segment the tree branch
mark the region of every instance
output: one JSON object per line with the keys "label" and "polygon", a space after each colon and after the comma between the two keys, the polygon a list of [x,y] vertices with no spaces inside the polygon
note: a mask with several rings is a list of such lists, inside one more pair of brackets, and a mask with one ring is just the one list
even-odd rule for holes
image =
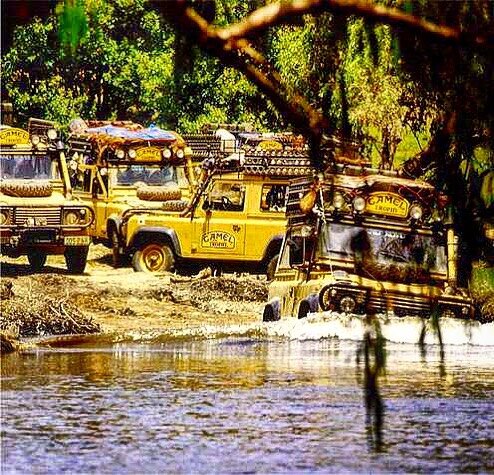
{"label": "tree branch", "polygon": [[406,29],[419,33],[423,33],[439,39],[480,49],[492,50],[494,46],[494,38],[490,35],[479,35],[472,32],[464,31],[445,25],[439,25],[410,14],[396,8],[392,8],[381,5],[376,5],[368,1],[358,0],[294,0],[290,3],[282,2],[272,3],[256,10],[240,22],[218,30],[216,34],[224,40],[231,40],[244,37],[249,37],[264,31],[269,28],[277,25],[291,23],[295,20],[299,20],[301,15],[325,12],[339,12],[348,15],[357,15],[372,21],[385,23],[389,25]]}
{"label": "tree branch", "polygon": [[328,122],[318,111],[313,108],[303,96],[295,92],[290,91],[284,86],[278,73],[272,66],[247,40],[238,38],[225,40],[218,34],[218,30],[210,26],[195,10],[191,8],[182,0],[169,1],[164,5],[158,3],[156,4],[171,23],[181,31],[186,36],[195,40],[202,48],[243,73],[266,95],[285,118],[293,125],[295,129],[309,138],[313,155],[313,162],[316,166],[321,167],[321,160],[318,152],[323,131],[328,128]]}

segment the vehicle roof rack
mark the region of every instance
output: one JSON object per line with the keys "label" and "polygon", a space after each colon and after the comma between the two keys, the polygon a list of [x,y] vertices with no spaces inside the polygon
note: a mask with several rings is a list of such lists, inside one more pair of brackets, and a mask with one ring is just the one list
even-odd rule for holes
{"label": "vehicle roof rack", "polygon": [[56,123],[53,121],[46,120],[35,118],[28,118],[28,127],[27,129],[30,136],[37,135],[42,137],[46,137],[48,130],[56,127]]}

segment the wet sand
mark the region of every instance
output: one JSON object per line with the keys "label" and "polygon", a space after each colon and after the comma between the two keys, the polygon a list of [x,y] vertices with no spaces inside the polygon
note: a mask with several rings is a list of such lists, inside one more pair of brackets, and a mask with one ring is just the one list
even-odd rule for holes
{"label": "wet sand", "polygon": [[93,319],[104,333],[135,336],[140,333],[181,331],[207,325],[223,326],[261,322],[261,313],[267,292],[266,278],[262,276],[238,275],[228,274],[221,277],[211,277],[207,270],[190,277],[173,274],[154,275],[134,272],[130,265],[116,269],[112,267],[110,251],[101,245],[91,247],[84,275],[71,275],[67,273],[63,256],[49,256],[45,267],[39,274],[32,274],[26,258],[12,259],[2,257],[2,285],[12,281],[12,299],[62,299],[72,304],[83,314]]}

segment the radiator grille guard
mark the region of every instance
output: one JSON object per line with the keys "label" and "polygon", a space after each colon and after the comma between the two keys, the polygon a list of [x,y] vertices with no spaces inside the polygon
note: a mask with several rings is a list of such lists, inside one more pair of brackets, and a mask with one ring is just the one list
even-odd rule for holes
{"label": "radiator grille guard", "polygon": [[14,208],[14,215],[13,224],[19,226],[24,226],[29,225],[30,222],[38,226],[60,226],[62,223],[62,208],[58,207],[35,208],[21,207]]}

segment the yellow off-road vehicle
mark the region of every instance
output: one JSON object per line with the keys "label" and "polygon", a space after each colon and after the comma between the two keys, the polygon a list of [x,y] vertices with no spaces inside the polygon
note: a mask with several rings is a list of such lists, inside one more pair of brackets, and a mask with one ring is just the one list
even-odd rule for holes
{"label": "yellow off-road vehicle", "polygon": [[47,255],[64,254],[68,270],[72,273],[82,273],[85,268],[90,241],[88,230],[94,218],[92,209],[73,199],[69,176],[65,159],[63,143],[59,139],[58,131],[53,127],[53,123],[36,119],[29,119],[29,131],[11,127],[1,127],[0,132],[0,234],[1,254],[16,258],[22,255],[26,255],[33,270],[40,270],[46,262]]}
{"label": "yellow off-road vehicle", "polygon": [[339,312],[357,314],[393,313],[398,316],[410,315],[429,316],[435,312],[442,316],[474,318],[472,300],[467,291],[458,287],[457,276],[457,257],[458,239],[455,235],[446,198],[425,182],[407,179],[391,172],[386,175],[368,168],[339,165],[314,181],[307,179],[293,181],[290,187],[287,209],[288,224],[275,277],[269,288],[269,301],[264,310],[263,321],[274,321],[283,318],[305,318],[309,312],[333,310]]}
{"label": "yellow off-road vehicle", "polygon": [[132,264],[135,271],[160,272],[176,269],[192,263],[213,265],[222,268],[240,268],[246,271],[262,271],[272,277],[282,241],[286,223],[285,212],[286,192],[290,177],[310,174],[313,170],[306,152],[253,150],[239,153],[220,160],[206,160],[203,164],[203,172],[196,191],[183,212],[131,210],[125,214],[122,225],[122,232],[126,252],[133,255]]}
{"label": "yellow off-road vehicle", "polygon": [[75,196],[94,209],[95,219],[89,230],[95,242],[100,242],[112,248],[114,266],[120,265],[124,254],[125,242],[121,240],[122,215],[129,209],[155,208],[182,211],[188,202],[182,198],[188,198],[195,186],[195,178],[191,158],[191,150],[178,134],[153,127],[145,128],[138,124],[126,121],[112,122],[83,121],[77,120],[71,124],[71,133],[68,140],[69,148],[69,169]]}

